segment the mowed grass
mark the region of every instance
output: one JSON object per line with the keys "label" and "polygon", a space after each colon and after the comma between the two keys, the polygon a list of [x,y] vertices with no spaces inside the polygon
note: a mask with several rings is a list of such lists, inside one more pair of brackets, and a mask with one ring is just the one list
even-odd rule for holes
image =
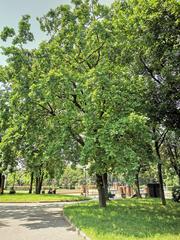
{"label": "mowed grass", "polygon": [[169,200],[166,207],[162,206],[159,200],[147,199],[122,199],[124,200],[110,201],[106,209],[100,209],[97,202],[93,202],[78,204],[71,206],[65,206],[64,211],[65,215],[69,217],[74,224],[84,232],[93,240],[162,240],[180,240],[180,203],[175,203]]}
{"label": "mowed grass", "polygon": [[0,203],[17,202],[44,202],[59,201],[63,202],[75,201],[80,201],[88,199],[82,196],[63,195],[59,194],[41,194],[35,195],[37,194],[19,193],[15,193],[17,194],[6,194],[0,195]]}

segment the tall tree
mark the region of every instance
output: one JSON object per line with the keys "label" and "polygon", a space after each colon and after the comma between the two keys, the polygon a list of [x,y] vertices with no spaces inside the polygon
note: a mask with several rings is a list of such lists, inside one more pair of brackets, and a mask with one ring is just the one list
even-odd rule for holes
{"label": "tall tree", "polygon": [[[83,165],[90,163],[90,171],[96,175],[99,194],[99,207],[106,207],[107,173],[112,172],[119,168],[125,169],[138,166],[140,150],[143,146],[139,141],[149,142],[146,120],[141,111],[142,95],[146,87],[141,77],[137,77],[129,70],[129,66],[122,64],[121,57],[118,51],[117,40],[113,34],[112,13],[109,8],[100,4],[96,1],[88,1],[74,0],[74,9],[68,5],[61,5],[54,10],[50,10],[45,16],[39,19],[42,30],[49,34],[49,40],[41,43],[38,49],[30,51],[24,48],[25,42],[33,40],[33,36],[30,32],[29,16],[24,16],[20,22],[18,33],[6,27],[0,36],[4,39],[9,36],[13,37],[12,46],[4,49],[4,53],[8,56],[9,66],[12,70],[11,85],[11,105],[13,113],[13,126],[19,126],[18,131],[31,148],[35,147],[38,152],[45,159],[62,159],[66,161],[70,160]],[[31,138],[30,144],[27,136]],[[52,165],[47,160],[46,164]]]}
{"label": "tall tree", "polygon": [[[144,112],[150,119],[152,126],[160,126],[159,132],[163,126],[165,128],[178,129],[180,120],[179,103],[179,89],[180,85],[179,78],[179,67],[178,62],[179,50],[179,22],[178,18],[179,14],[179,3],[175,0],[169,0],[161,1],[155,0],[145,1],[137,0],[139,1],[131,0],[129,1],[115,2],[113,6],[114,18],[114,33],[120,38],[118,49],[122,53],[124,65],[128,63],[135,75],[143,77],[148,87],[146,93],[145,105]],[[158,164],[159,179],[162,179],[162,174],[160,165]],[[158,145],[156,141],[156,147],[157,158],[160,159],[160,155],[157,147]],[[163,194],[163,187],[161,183],[161,191]],[[162,193],[162,202],[165,203]],[[122,48],[122,46],[127,46]]]}

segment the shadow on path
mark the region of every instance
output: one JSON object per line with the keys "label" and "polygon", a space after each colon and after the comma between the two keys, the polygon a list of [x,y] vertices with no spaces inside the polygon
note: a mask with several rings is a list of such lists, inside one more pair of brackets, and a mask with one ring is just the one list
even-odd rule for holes
{"label": "shadow on path", "polygon": [[31,206],[33,205],[27,206],[29,205],[7,205],[9,206],[4,205],[0,205],[0,228],[9,226],[8,223],[9,221],[16,220],[18,221],[20,226],[23,226],[29,229],[36,229],[64,227],[69,227],[69,225],[64,219],[62,215],[62,205],[56,204],[50,204],[52,205],[46,204],[47,205],[42,204],[44,205]]}
{"label": "shadow on path", "polygon": [[0,228],[4,227],[8,227],[10,225],[6,225],[8,224],[2,222],[1,220],[0,223]]}

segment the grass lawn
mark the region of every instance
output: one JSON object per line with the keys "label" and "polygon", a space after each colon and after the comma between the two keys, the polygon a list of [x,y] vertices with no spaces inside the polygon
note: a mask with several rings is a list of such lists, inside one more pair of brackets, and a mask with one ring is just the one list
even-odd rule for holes
{"label": "grass lawn", "polygon": [[88,199],[82,196],[63,195],[59,194],[42,194],[38,195],[34,194],[21,193],[17,193],[15,194],[6,194],[0,195],[0,203],[5,202],[42,202],[59,201],[74,201],[83,200]]}
{"label": "grass lawn", "polygon": [[97,202],[93,202],[77,204],[72,206],[65,206],[64,211],[65,215],[69,217],[73,223],[89,236],[93,240],[164,240],[180,240],[180,203],[175,203],[169,200],[166,207],[162,206],[159,200],[147,199],[121,199],[123,200],[111,201],[109,202],[107,208],[103,209],[99,209]]}

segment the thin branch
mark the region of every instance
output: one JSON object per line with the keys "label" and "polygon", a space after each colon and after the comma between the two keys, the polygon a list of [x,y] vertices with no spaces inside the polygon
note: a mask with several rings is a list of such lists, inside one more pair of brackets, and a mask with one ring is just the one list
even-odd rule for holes
{"label": "thin branch", "polygon": [[[158,140],[159,144],[158,142],[158,146],[160,149],[160,147],[164,141],[167,133],[168,133],[168,130],[165,130],[163,134],[162,132],[162,134]],[[159,142],[159,141],[160,141],[161,142]]]}
{"label": "thin branch", "polygon": [[69,127],[69,130],[73,138],[82,146],[86,145],[85,144],[83,138],[78,134],[73,131],[71,127]]}
{"label": "thin branch", "polygon": [[98,62],[99,62],[101,55],[100,49],[98,52],[98,56],[96,61],[94,65],[93,66],[93,67],[97,66]]}
{"label": "thin branch", "polygon": [[85,112],[85,111],[82,107],[78,102],[77,99],[77,95],[76,94],[72,94],[73,100],[72,101],[78,109],[80,109],[84,114]]}
{"label": "thin branch", "polygon": [[146,64],[142,57],[140,55],[140,60],[144,66],[146,70],[155,81],[159,84],[161,84],[161,82],[154,76],[153,72]]}
{"label": "thin branch", "polygon": [[[103,42],[100,46],[93,51],[84,59],[81,60],[83,61],[77,62],[80,64],[88,60],[92,55],[98,51],[104,46],[105,42]],[[77,60],[76,59],[76,61],[77,61]]]}
{"label": "thin branch", "polygon": [[56,115],[55,111],[52,107],[49,102],[47,103],[50,109],[50,113],[54,116]]}
{"label": "thin branch", "polygon": [[[85,111],[81,105],[79,103],[77,99],[77,94],[72,94],[73,100],[72,101],[78,109],[80,109],[84,114],[85,112]],[[77,88],[77,87],[76,83],[72,81],[72,84],[75,91]]]}
{"label": "thin branch", "polygon": [[63,92],[61,96],[57,94],[55,96],[61,100],[65,99],[65,94]]}
{"label": "thin branch", "polygon": [[[171,156],[173,160],[176,161],[176,159],[170,144],[171,143],[167,142],[167,146],[169,154],[170,156],[171,154],[170,160],[171,158]],[[172,160],[171,163],[174,163]]]}
{"label": "thin branch", "polygon": [[92,70],[92,67],[90,63],[86,61],[86,63],[90,70],[91,68]]}
{"label": "thin branch", "polygon": [[55,112],[44,106],[38,103],[38,104],[42,109],[46,110],[46,113],[47,111],[50,115],[55,116],[56,116]]}

